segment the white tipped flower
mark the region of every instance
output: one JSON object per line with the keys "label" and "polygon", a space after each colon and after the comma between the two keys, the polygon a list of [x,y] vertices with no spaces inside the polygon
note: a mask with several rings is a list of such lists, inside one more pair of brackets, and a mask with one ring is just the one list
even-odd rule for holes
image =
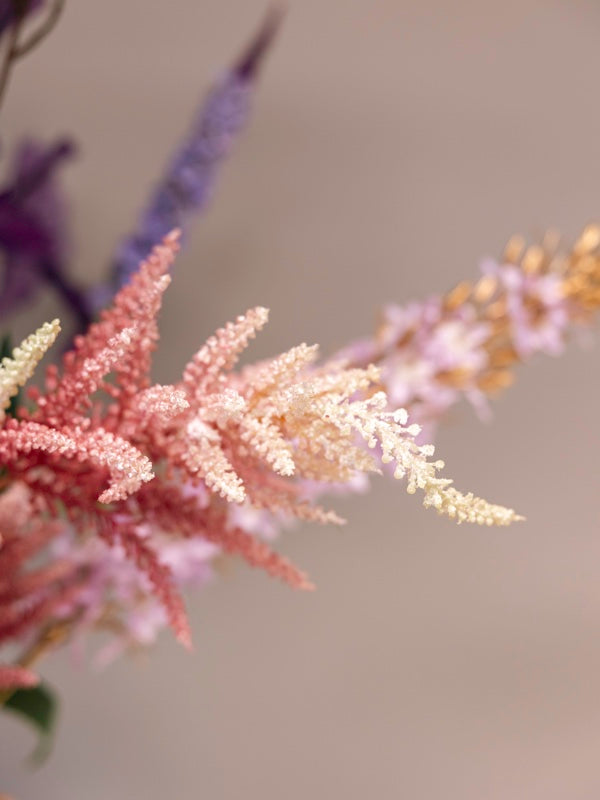
{"label": "white tipped flower", "polygon": [[44,323],[39,329],[29,336],[17,347],[12,351],[12,357],[4,357],[0,366],[0,420],[4,419],[5,413],[10,404],[11,398],[16,395],[20,387],[24,385],[32,375],[37,365],[44,355],[54,342],[60,331],[60,320],[56,319],[51,322]]}

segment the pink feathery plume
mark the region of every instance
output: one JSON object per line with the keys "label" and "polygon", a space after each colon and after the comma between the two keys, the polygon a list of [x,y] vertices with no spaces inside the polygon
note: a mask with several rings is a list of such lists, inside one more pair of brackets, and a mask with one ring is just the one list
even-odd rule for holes
{"label": "pink feathery plume", "polygon": [[[119,418],[135,415],[141,409],[147,414],[151,412],[154,397],[154,414],[165,415],[166,393],[161,394],[162,406],[158,409],[156,393],[139,397],[140,392],[149,389],[150,356],[158,337],[156,318],[160,306],[162,294],[170,279],[167,273],[177,247],[177,232],[156,248],[130,284],[119,293],[111,310],[103,313],[101,320],[91,326],[86,335],[77,338],[74,350],[65,355],[62,376],[55,367],[48,370],[46,394],[34,388],[29,395],[38,404],[34,412],[21,411],[22,420],[9,422],[0,433],[0,461],[10,466],[12,473],[22,474],[43,463],[55,466],[57,460],[72,459],[83,467],[73,469],[78,476],[77,490],[85,499],[94,491],[100,502],[109,503],[123,499],[152,477],[151,462],[125,438],[119,435]],[[94,408],[90,396],[102,388],[114,401],[107,412]],[[181,394],[174,391],[169,394],[173,405],[179,408],[183,402]],[[110,371],[117,377],[113,384],[104,379]],[[101,490],[107,472],[110,479],[109,489]],[[122,433],[131,434],[131,425]],[[130,402],[135,407],[129,414]],[[85,416],[90,410],[95,417]]]}
{"label": "pink feathery plume", "polygon": [[[160,308],[163,294],[170,281],[168,272],[178,248],[179,233],[175,230],[155,248],[129,284],[118,293],[111,309],[102,312],[100,321],[91,325],[86,334],[76,338],[73,350],[64,356],[62,377],[58,377],[58,372],[55,368],[48,373],[48,391],[45,396],[34,394],[39,406],[35,419],[50,421],[54,424],[69,424],[81,405],[87,401],[91,379],[95,388],[103,388],[116,401],[111,408],[112,415],[103,421],[106,427],[113,427],[118,424],[116,419],[127,406],[127,400],[150,386],[149,376],[152,352],[159,338],[156,317]],[[101,366],[115,374],[115,383],[101,383]],[[109,353],[118,342],[118,357],[112,358]]]}
{"label": "pink feathery plume", "polygon": [[14,604],[6,606],[0,609],[0,642],[21,637],[36,627],[45,625],[59,613],[62,607],[73,605],[81,594],[83,589],[82,580],[78,575],[49,589],[48,594],[44,594],[30,604]]}
{"label": "pink feathery plume", "polygon": [[236,323],[229,323],[212,335],[188,364],[184,371],[182,384],[197,401],[202,402],[206,400],[207,395],[222,386],[225,380],[224,373],[232,369],[240,355],[247,346],[249,342],[268,321],[268,310],[258,307],[237,318]]}
{"label": "pink feathery plume", "polygon": [[[67,603],[73,604],[81,593],[84,579],[76,564],[68,557],[51,560],[39,568],[30,567],[30,560],[35,557],[37,561],[46,557],[48,544],[62,532],[62,526],[57,521],[41,518],[31,490],[21,483],[12,484],[0,497],[0,528],[2,535],[0,550],[0,644],[22,637],[37,626],[44,625]],[[9,515],[17,502],[18,511],[12,520]],[[5,675],[7,682],[11,676]]]}
{"label": "pink feathery plume", "polygon": [[199,506],[193,497],[184,497],[179,489],[174,486],[155,485],[140,492],[140,499],[146,511],[154,518],[161,527],[173,526],[182,536],[191,538],[199,536],[216,545],[230,555],[241,556],[252,566],[264,569],[273,577],[277,577],[294,588],[303,589],[315,588],[306,575],[285,558],[276,553],[263,541],[243,530],[238,526],[232,527],[229,521],[226,507],[212,504],[205,508]]}
{"label": "pink feathery plume", "polygon": [[39,569],[17,574],[12,573],[9,577],[0,581],[0,605],[15,602],[38,594],[47,587],[61,581],[65,581],[73,573],[73,563],[67,559],[61,559]]}
{"label": "pink feathery plume", "polygon": [[126,553],[130,556],[139,569],[149,577],[155,594],[167,612],[170,624],[179,642],[190,650],[192,646],[192,638],[189,624],[182,599],[173,584],[171,570],[159,561],[158,557],[151,547],[138,536],[121,536]]}
{"label": "pink feathery plume", "polygon": [[[78,428],[58,430],[36,422],[9,420],[0,432],[0,462],[8,466],[13,474],[24,479],[32,467],[44,463],[51,467],[54,458],[66,458],[87,466],[93,466],[96,470],[79,473],[77,489],[88,498],[90,488],[100,502],[109,503],[124,499],[153,477],[151,461],[128,442],[112,433],[101,429],[86,431]],[[109,487],[103,491],[97,492],[105,480],[106,472],[110,478]]]}
{"label": "pink feathery plume", "polygon": [[[19,539],[8,523],[0,532],[5,539],[0,550],[0,643],[32,633],[58,616],[99,623],[106,615],[130,640],[147,641],[167,620],[182,643],[189,646],[191,635],[180,593],[188,580],[206,574],[206,561],[220,553],[234,555],[299,589],[314,588],[305,574],[270,547],[238,510],[244,509],[278,518],[340,523],[341,518],[313,503],[305,482],[325,487],[352,483],[357,474],[378,470],[379,462],[368,452],[379,445],[383,462],[395,461],[395,477],[406,478],[409,493],[421,488],[425,504],[460,520],[487,524],[507,524],[517,517],[512,511],[460,493],[435,474],[443,462],[429,462],[433,447],[420,447],[413,441],[419,426],[407,426],[406,411],[388,412],[384,393],[377,391],[378,371],[373,367],[349,369],[337,362],[315,367],[317,349],[303,344],[271,360],[235,371],[239,356],[267,320],[267,309],[254,308],[216,332],[187,364],[180,382],[170,387],[150,384],[151,356],[158,340],[157,317],[179,238],[175,231],[153,250],[129,284],[118,293],[113,304],[64,357],[62,369],[49,369],[45,391],[30,392],[37,405],[32,411],[22,409],[0,427],[0,460],[12,479],[23,482],[31,494],[26,503],[36,510],[26,540],[44,545],[48,533],[44,516],[65,515],[69,522],[61,551],[14,578],[12,573],[35,548],[19,550]],[[20,373],[10,361],[5,393],[8,398]],[[185,571],[176,565],[185,554],[196,559],[196,569]],[[201,544],[201,548],[181,547],[177,556],[169,545],[175,542]]]}
{"label": "pink feathery plume", "polygon": [[155,593],[165,609],[171,626],[174,631],[179,642],[189,649],[192,645],[191,632],[182,600],[173,584],[171,570],[166,565],[162,564],[153,548],[142,538],[131,524],[116,525],[114,520],[105,519],[101,531],[111,545],[118,543],[123,547],[126,554],[143,574],[148,577]]}

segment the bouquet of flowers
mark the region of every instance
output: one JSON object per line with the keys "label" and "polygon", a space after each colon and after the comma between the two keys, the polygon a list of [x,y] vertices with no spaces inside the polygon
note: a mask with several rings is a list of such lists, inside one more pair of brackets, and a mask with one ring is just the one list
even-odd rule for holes
{"label": "bouquet of flowers", "polygon": [[[551,237],[530,246],[515,236],[498,262],[483,262],[481,275],[427,301],[384,307],[377,331],[322,359],[315,345],[301,344],[272,358],[240,367],[237,360],[269,319],[266,308],[253,307],[222,327],[192,355],[176,384],[156,385],[150,377],[152,355],[159,342],[158,317],[174,259],[188,229],[209,204],[224,162],[248,120],[259,71],[280,22],[281,12],[273,9],[248,47],[210,91],[155,187],[130,235],[118,245],[103,282],[79,286],[67,264],[68,214],[60,183],[60,168],[76,153],[72,141],[23,141],[11,157],[0,193],[0,246],[4,271],[0,300],[5,335],[0,373],[0,651],[0,703],[8,710],[22,712],[46,731],[52,714],[52,696],[41,683],[40,657],[100,630],[110,632],[110,642],[98,655],[104,661],[129,648],[149,645],[166,625],[186,648],[192,641],[181,593],[206,581],[218,559],[235,556],[300,590],[313,589],[309,576],[272,547],[277,533],[295,519],[338,525],[344,521],[322,503],[324,495],[363,488],[368,473],[385,473],[405,482],[408,493],[422,492],[423,505],[458,522],[505,526],[521,518],[512,510],[455,489],[430,443],[450,407],[464,397],[484,417],[491,396],[511,384],[515,366],[539,352],[558,354],[573,327],[588,323],[600,304],[600,228],[588,226],[570,250]],[[63,10],[61,1],[8,0],[0,5],[0,32],[4,44],[0,99],[15,64],[49,33]],[[7,320],[45,288],[57,292],[64,304],[65,320],[44,322],[17,347],[11,346]],[[30,382],[37,364],[47,352],[55,354],[42,382]]]}

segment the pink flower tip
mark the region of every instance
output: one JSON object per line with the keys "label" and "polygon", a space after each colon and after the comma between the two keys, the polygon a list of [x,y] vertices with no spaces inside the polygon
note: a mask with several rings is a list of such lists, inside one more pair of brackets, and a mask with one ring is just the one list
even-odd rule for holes
{"label": "pink flower tip", "polygon": [[177,632],[176,637],[177,641],[187,650],[191,652],[194,648],[191,635],[191,631],[186,627],[185,629]]}
{"label": "pink flower tip", "polygon": [[164,237],[163,242],[166,246],[176,245],[179,243],[182,233],[181,228],[176,228],[172,230]]}
{"label": "pink flower tip", "polygon": [[0,665],[0,690],[9,690],[23,688],[32,688],[38,685],[40,681],[40,677],[35,673],[28,669],[17,666],[8,666]]}

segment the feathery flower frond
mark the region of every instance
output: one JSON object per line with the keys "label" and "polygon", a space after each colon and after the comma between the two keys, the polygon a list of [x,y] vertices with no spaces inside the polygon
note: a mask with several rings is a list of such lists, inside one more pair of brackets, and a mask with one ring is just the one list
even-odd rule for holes
{"label": "feathery flower frond", "polygon": [[[44,566],[32,567],[30,562],[34,558],[38,561],[47,553],[50,543],[61,534],[63,527],[60,522],[43,518],[39,501],[31,490],[22,482],[14,482],[0,496],[0,647],[8,641],[29,634],[34,627],[44,628],[53,615],[59,615],[64,604],[72,603],[83,590],[83,577],[74,561],[67,557],[49,560]],[[9,666],[0,666],[0,688],[5,689],[36,684],[38,679],[27,671],[11,671]]]}
{"label": "feathery flower frond", "polygon": [[228,323],[225,327],[218,330],[195,355],[185,368],[183,375],[183,385],[200,401],[208,394],[219,387],[219,380],[223,381],[223,373],[232,369],[241,353],[247,346],[249,342],[268,321],[268,309],[257,307],[248,311],[245,315],[238,317],[234,323]]}
{"label": "feathery flower frond", "polygon": [[135,420],[139,422],[145,419],[153,427],[165,425],[180,413],[190,406],[184,392],[169,385],[154,385],[138,394],[132,402],[130,411]]}
{"label": "feathery flower frond", "polygon": [[[39,463],[39,454],[50,456],[46,464],[51,467],[55,457],[64,458],[99,469],[99,481],[103,482],[103,475],[106,470],[110,477],[109,487],[96,498],[102,503],[109,503],[121,500],[133,493],[145,482],[153,478],[152,465],[149,459],[127,441],[102,428],[86,431],[79,428],[58,430],[32,421],[17,422],[11,419],[0,433],[0,461],[14,472]],[[37,454],[31,459],[26,458],[31,454]]]}
{"label": "feathery flower frond", "polygon": [[173,584],[171,571],[168,566],[160,562],[158,555],[153,549],[135,529],[133,525],[123,524],[118,531],[113,523],[109,530],[105,524],[101,529],[104,534],[108,536],[111,546],[116,542],[122,546],[126,554],[143,574],[147,576],[156,595],[166,611],[171,625],[179,641],[187,648],[191,648],[191,634],[182,599]]}

